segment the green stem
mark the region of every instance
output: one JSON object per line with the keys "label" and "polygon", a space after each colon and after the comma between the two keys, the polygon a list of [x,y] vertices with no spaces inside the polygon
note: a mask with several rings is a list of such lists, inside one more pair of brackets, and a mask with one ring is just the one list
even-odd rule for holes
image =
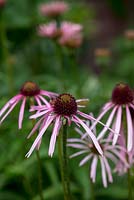
{"label": "green stem", "polygon": [[6,68],[6,72],[7,76],[8,84],[10,94],[14,93],[13,92],[13,67],[11,63],[10,62],[10,56],[8,48],[8,41],[6,33],[6,30],[4,24],[2,14],[0,17],[0,44],[2,53],[2,57],[3,63],[4,64]]}
{"label": "green stem", "polygon": [[132,169],[128,169],[127,173],[128,183],[128,200],[133,200],[133,194],[132,196],[133,192],[132,194],[131,180],[131,172],[130,174],[131,170]]}
{"label": "green stem", "polygon": [[43,195],[42,181],[42,172],[41,165],[42,167],[41,161],[40,154],[39,156],[39,152],[37,149],[36,154],[36,155],[38,163],[38,180],[39,192],[40,200],[44,200]]}
{"label": "green stem", "polygon": [[[39,192],[40,200],[44,200],[43,196],[43,192],[42,181],[43,180],[42,177],[42,166],[41,159],[39,153],[38,149],[37,151],[36,149],[36,155],[38,166],[38,184]],[[34,99],[32,98],[30,98],[30,105],[33,106],[34,104]],[[33,119],[32,121],[33,127],[35,124],[35,119]]]}
{"label": "green stem", "polygon": [[64,200],[71,200],[70,191],[69,179],[68,172],[68,165],[67,150],[66,146],[67,140],[67,122],[64,126],[63,124],[63,129],[59,136],[58,140],[59,154],[60,167],[61,175],[62,182],[63,186],[64,194]]}
{"label": "green stem", "polygon": [[95,199],[94,186],[92,180],[90,178],[90,192],[91,200],[95,200]]}

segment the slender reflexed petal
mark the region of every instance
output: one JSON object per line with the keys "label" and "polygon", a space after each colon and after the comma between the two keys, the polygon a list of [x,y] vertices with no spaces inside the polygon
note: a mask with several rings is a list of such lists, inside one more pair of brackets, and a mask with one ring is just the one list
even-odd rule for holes
{"label": "slender reflexed petal", "polygon": [[30,156],[37,145],[38,143],[41,139],[43,135],[53,120],[54,120],[55,116],[49,116],[47,120],[45,125],[39,133],[34,142],[28,153],[26,155],[27,158]]}
{"label": "slender reflexed petal", "polygon": [[91,138],[96,148],[100,154],[101,156],[103,153],[103,152],[95,136],[91,130],[90,131],[89,127],[87,127],[85,123],[77,117],[75,115],[75,117],[78,121],[80,125],[84,128]]}
{"label": "slender reflexed petal", "polygon": [[41,118],[35,125],[27,137],[29,139],[35,132],[38,128],[41,123],[42,120],[43,122],[44,118]]}
{"label": "slender reflexed petal", "polygon": [[43,95],[50,97],[48,98],[57,97],[58,95],[59,94],[52,92],[42,90],[40,90],[40,94]]}
{"label": "slender reflexed petal", "polygon": [[48,152],[49,156],[53,157],[52,156],[54,152],[56,140],[57,136],[59,132],[59,130],[61,127],[61,121],[60,123],[61,118],[62,117],[58,116],[55,121],[55,123],[52,134],[50,141],[49,150],[49,154]]}
{"label": "slender reflexed petal", "polygon": [[104,156],[103,158],[105,165],[108,177],[109,182],[113,182],[112,173],[111,174],[111,169],[107,160]]}
{"label": "slender reflexed petal", "polygon": [[24,115],[24,111],[26,102],[26,97],[24,97],[21,105],[19,116],[19,124],[18,125],[20,130],[22,127],[22,123]]}
{"label": "slender reflexed petal", "polygon": [[97,116],[96,120],[90,128],[92,130],[96,125],[101,118],[115,105],[111,104],[113,105],[110,104],[106,109],[102,111],[98,117]]}
{"label": "slender reflexed petal", "polygon": [[41,106],[42,105],[40,100],[37,95],[36,97],[35,95],[35,99],[38,105]]}
{"label": "slender reflexed petal", "polygon": [[[106,125],[103,129],[99,134],[97,138],[98,139],[102,138],[105,134],[108,129],[108,128],[111,124],[115,113],[117,108],[118,107],[114,107],[106,123]],[[117,134],[116,132],[115,134]]]}
{"label": "slender reflexed petal", "polygon": [[133,127],[132,120],[129,108],[128,107],[127,105],[126,107],[126,112],[127,124],[128,136],[127,143],[127,147],[128,151],[131,151],[133,144]]}
{"label": "slender reflexed petal", "polygon": [[40,95],[38,95],[38,96],[42,102],[46,104],[48,107],[50,105],[47,100]]}
{"label": "slender reflexed petal", "polygon": [[51,109],[47,109],[47,110],[39,112],[37,112],[37,113],[30,116],[30,119],[35,119],[39,117],[43,116],[49,112],[51,111]]}
{"label": "slender reflexed petal", "polygon": [[83,165],[92,158],[93,155],[91,154],[89,155],[87,155],[84,159],[83,158],[79,164],[79,166],[82,166]]}
{"label": "slender reflexed petal", "polygon": [[76,143],[72,144],[68,143],[70,144],[67,144],[67,146],[80,149],[88,149],[88,147],[87,147],[83,144],[74,144]]}
{"label": "slender reflexed petal", "polygon": [[90,178],[91,178],[93,182],[95,182],[96,176],[96,171],[98,159],[97,156],[94,156],[91,166]]}
{"label": "slender reflexed petal", "polygon": [[20,100],[18,100],[13,104],[12,105],[8,111],[2,118],[0,121],[0,125],[4,120],[14,108],[18,103]]}
{"label": "slender reflexed petal", "polygon": [[82,150],[73,154],[70,156],[68,157],[72,158],[76,157],[84,153],[86,153],[90,150],[86,149],[88,150]]}
{"label": "slender reflexed petal", "polygon": [[115,132],[118,134],[114,134],[113,143],[113,145],[115,145],[118,139],[119,134],[121,129],[121,125],[122,115],[122,109],[120,105],[117,111],[117,114],[115,124]]}
{"label": "slender reflexed petal", "polygon": [[6,110],[14,104],[14,103],[22,98],[22,95],[17,95],[15,96],[7,102],[4,106],[0,111],[0,117],[3,115]]}
{"label": "slender reflexed petal", "polygon": [[99,157],[100,159],[101,167],[102,175],[102,179],[104,187],[107,187],[107,181],[106,174],[106,170],[103,158],[101,156]]}

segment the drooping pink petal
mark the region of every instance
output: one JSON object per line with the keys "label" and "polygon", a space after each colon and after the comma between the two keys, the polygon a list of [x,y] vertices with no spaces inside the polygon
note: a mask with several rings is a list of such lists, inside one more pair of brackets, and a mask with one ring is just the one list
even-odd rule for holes
{"label": "drooping pink petal", "polygon": [[66,140],[68,141],[66,142],[72,142],[70,143],[76,142],[85,144],[89,144],[87,142],[81,139],[77,138],[70,138]]}
{"label": "drooping pink petal", "polygon": [[22,127],[22,123],[24,115],[24,111],[26,102],[26,97],[24,97],[21,105],[19,115],[19,119],[18,124],[19,122],[18,126],[20,130]]}
{"label": "drooping pink petal", "polygon": [[70,144],[71,143],[67,144],[67,146],[80,149],[88,149],[88,147],[83,144],[74,144],[76,143]]}
{"label": "drooping pink petal", "polygon": [[8,101],[0,111],[0,117],[3,115],[6,110],[14,104],[14,103],[22,98],[22,94],[21,96],[20,94],[13,97],[13,98]]}
{"label": "drooping pink petal", "polygon": [[44,117],[42,117],[35,125],[27,137],[29,139],[36,131],[41,123],[42,120],[43,122]]}
{"label": "drooping pink petal", "polygon": [[105,165],[108,177],[109,182],[111,182],[112,184],[113,180],[110,166],[107,159],[105,158],[107,157],[103,157],[103,158]]}
{"label": "drooping pink petal", "polygon": [[82,166],[83,165],[92,158],[93,154],[89,154],[91,155],[87,155],[84,159],[83,158],[79,164],[79,166]]}
{"label": "drooping pink petal", "polygon": [[131,116],[130,111],[127,105],[126,106],[126,111],[127,125],[127,130],[128,134],[127,141],[127,148],[128,152],[131,151],[131,150],[133,146],[133,127],[132,120]]}
{"label": "drooping pink petal", "polygon": [[128,168],[129,166],[124,156],[119,152],[115,149],[114,150],[113,148],[112,153],[114,153],[114,155],[116,155]]}
{"label": "drooping pink petal", "polygon": [[73,154],[70,156],[68,157],[72,158],[76,157],[84,153],[86,153],[90,150],[86,149],[88,150],[82,150]]}
{"label": "drooping pink petal", "polygon": [[96,171],[98,159],[97,156],[94,156],[91,166],[90,178],[91,178],[93,182],[95,182],[96,176]]}
{"label": "drooping pink petal", "polygon": [[45,125],[41,130],[35,140],[32,146],[27,154],[25,155],[27,158],[31,155],[38,143],[41,139],[43,135],[53,120],[54,120],[55,116],[49,116],[45,124]]}
{"label": "drooping pink petal", "polygon": [[10,113],[18,103],[20,100],[16,100],[16,103],[15,101],[13,105],[12,103],[12,105],[5,115],[4,115],[0,121],[0,125],[4,120]]}
{"label": "drooping pink petal", "polygon": [[60,122],[61,118],[62,117],[58,116],[55,121],[55,123],[51,137],[50,142],[49,148],[49,152],[48,153],[50,157],[51,155],[51,158],[54,152],[56,140],[57,136],[59,132],[59,130],[61,127],[61,120]]}
{"label": "drooping pink petal", "polygon": [[[98,140],[103,137],[108,129],[108,128],[111,124],[115,113],[117,108],[117,107],[118,106],[114,107],[106,123],[106,125],[103,129],[99,134],[97,138]],[[116,133],[115,132],[115,134],[116,134]]]}
{"label": "drooping pink petal", "polygon": [[117,157],[115,157],[112,153],[108,152],[106,152],[105,155],[107,158],[111,159],[113,163],[117,164],[118,160]]}
{"label": "drooping pink petal", "polygon": [[41,106],[42,105],[40,99],[38,97],[38,95],[34,97],[38,105]]}
{"label": "drooping pink petal", "polygon": [[75,117],[78,121],[80,125],[84,128],[89,135],[93,142],[96,148],[101,155],[103,154],[103,152],[95,136],[91,130],[89,128],[82,120],[75,116]]}
{"label": "drooping pink petal", "polygon": [[50,107],[50,105],[47,100],[40,95],[38,95],[38,98],[40,98],[40,100],[48,106]]}
{"label": "drooping pink petal", "polygon": [[107,183],[106,172],[104,161],[102,157],[100,156],[99,155],[101,166],[102,176],[102,180],[104,187],[107,187]]}
{"label": "drooping pink petal", "polygon": [[41,90],[40,89],[40,94],[43,95],[50,97],[48,98],[57,97],[59,94],[52,92]]}
{"label": "drooping pink petal", "polygon": [[102,111],[96,119],[96,120],[90,128],[92,131],[93,129],[96,125],[98,122],[98,120],[99,122],[101,118],[115,105],[110,103],[110,105],[105,108],[107,109],[102,110]]}
{"label": "drooping pink petal", "polygon": [[42,116],[47,114],[47,113],[51,112],[51,108],[49,109],[48,109],[44,111],[38,112],[34,114],[29,117],[31,119],[35,119]]}
{"label": "drooping pink petal", "polygon": [[116,133],[115,135],[114,133],[113,144],[114,145],[115,145],[118,139],[118,138],[121,128],[122,114],[122,109],[120,105],[117,111],[117,114],[115,122],[115,129],[114,129]]}

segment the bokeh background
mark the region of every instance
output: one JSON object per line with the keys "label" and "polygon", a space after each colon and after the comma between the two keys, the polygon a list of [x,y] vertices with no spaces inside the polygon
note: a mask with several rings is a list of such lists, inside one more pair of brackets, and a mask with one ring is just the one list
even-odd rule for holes
{"label": "bokeh background", "polygon": [[[22,84],[28,80],[35,81],[43,89],[60,93],[64,92],[68,92],[72,94],[77,98],[89,98],[90,100],[87,111],[93,112],[96,117],[102,105],[110,99],[112,90],[115,84],[122,82],[128,83],[134,89],[134,34],[132,39],[126,35],[126,31],[130,30],[134,30],[134,0],[73,0],[67,1],[70,5],[70,10],[62,16],[62,19],[82,24],[83,26],[84,41],[80,48],[75,51],[75,63],[73,63],[77,68],[78,76],[71,75],[71,64],[65,55],[62,62],[63,62],[65,70],[61,79],[60,66],[61,58],[57,49],[53,42],[48,39],[37,36],[37,26],[41,23],[49,22],[46,18],[41,16],[38,9],[40,4],[48,1],[42,0],[7,0],[4,8],[0,8],[0,108],[13,96],[17,94]],[[19,107],[18,105],[11,114],[0,127],[0,200],[39,200],[37,183],[38,169],[35,153],[28,159],[25,158],[25,154],[29,150],[34,138],[28,141],[26,138],[32,127],[32,123],[28,119],[30,115],[26,112],[22,131],[17,129],[17,123]],[[62,185],[61,185],[57,147],[53,158],[48,157],[48,148],[51,132],[48,131],[44,138],[40,149],[40,153],[42,164],[44,196],[46,200],[56,200],[63,199]],[[75,200],[86,200],[91,199],[91,187],[89,179],[89,167],[87,163],[83,168],[78,166],[80,158],[69,160],[69,168],[71,180],[71,188]],[[126,176],[118,176],[114,174],[114,182],[107,187],[109,188],[103,188],[100,170],[98,167],[96,184],[94,186],[94,192],[96,199],[103,200],[107,199],[112,200],[126,200],[128,195],[127,188],[127,180]],[[6,64],[3,60],[3,45],[8,58]],[[70,129],[69,135],[74,135],[74,130]],[[66,84],[66,90],[63,86],[63,78]],[[3,26],[6,34],[7,35],[3,36]],[[27,111],[30,109],[27,104]],[[71,150],[69,150],[68,154],[71,154]]]}

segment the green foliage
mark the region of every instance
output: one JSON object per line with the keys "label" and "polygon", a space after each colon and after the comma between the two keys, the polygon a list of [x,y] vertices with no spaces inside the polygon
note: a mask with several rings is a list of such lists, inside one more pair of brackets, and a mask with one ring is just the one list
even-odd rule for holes
{"label": "green foliage", "polygon": [[[90,98],[89,106],[84,111],[86,112],[93,111],[96,117],[102,105],[110,99],[112,90],[115,84],[119,82],[128,82],[134,88],[134,81],[133,77],[134,67],[134,48],[124,38],[120,38],[113,46],[113,56],[111,60],[110,66],[106,66],[106,70],[98,76],[82,64],[83,58],[83,47],[74,53],[66,48],[63,50],[64,56],[60,51],[57,46],[56,42],[43,38],[39,38],[36,32],[36,28],[39,23],[49,21],[45,18],[43,18],[39,15],[38,8],[39,4],[46,1],[7,0],[7,4],[4,9],[3,16],[7,39],[6,46],[9,52],[8,63],[11,68],[8,68],[6,63],[2,61],[3,58],[2,51],[0,51],[0,108],[14,95],[18,93],[21,85],[27,80],[36,81],[42,89],[60,93],[65,92],[69,92],[78,98]],[[19,131],[17,128],[17,122],[20,105],[20,103],[0,127],[0,200],[39,200],[39,195],[37,183],[38,182],[37,163],[35,153],[28,159],[24,158],[31,145],[34,140],[27,140],[27,136],[32,127],[28,112],[29,108],[27,104],[23,125],[23,129]],[[48,149],[51,133],[49,129],[46,133],[41,144],[40,153],[42,163],[43,179],[43,192],[45,200],[56,200],[63,199],[63,192],[61,182],[58,157],[57,148],[53,158],[48,158]],[[71,186],[71,190],[73,195],[73,199],[87,200],[91,198],[91,187],[89,177],[88,164],[84,167],[78,167],[80,158],[69,160]],[[70,11],[63,16],[63,20],[68,20],[83,24],[84,28],[84,35],[89,37],[91,33],[96,30],[96,26],[93,22],[95,15],[95,11],[86,4],[76,1],[69,1],[71,6]],[[96,199],[123,200],[127,199],[126,177],[123,177],[124,185],[115,178],[113,183],[107,190],[102,187],[100,171],[97,171],[98,178],[95,187],[95,193]],[[72,63],[71,58],[76,54],[76,63]],[[74,131],[70,129],[69,135],[73,135]],[[76,68],[79,74],[74,73]],[[61,65],[61,59],[63,64],[64,70]],[[121,10],[124,8],[117,6]],[[97,66],[101,69],[102,66]],[[70,149],[68,154],[71,154]]]}

